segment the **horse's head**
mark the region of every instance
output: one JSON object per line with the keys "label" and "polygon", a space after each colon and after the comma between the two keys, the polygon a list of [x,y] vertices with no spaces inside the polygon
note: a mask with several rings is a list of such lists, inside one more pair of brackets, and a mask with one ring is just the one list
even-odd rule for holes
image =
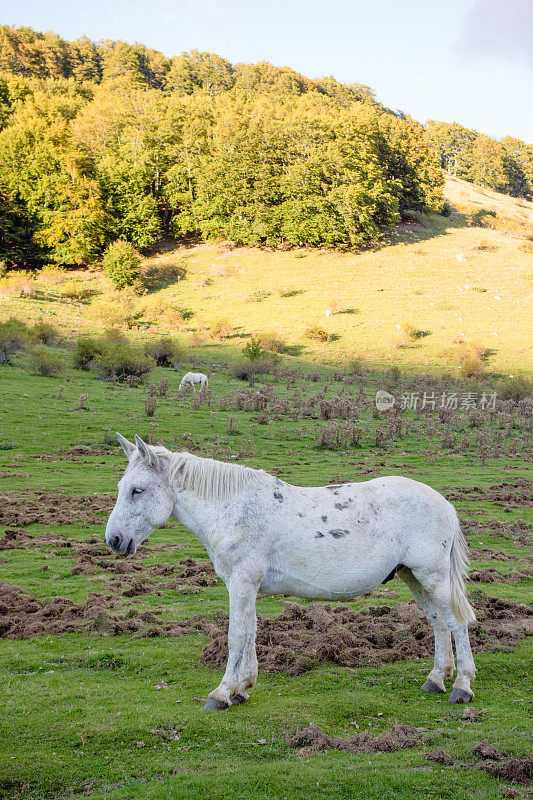
{"label": "horse's head", "polygon": [[173,493],[168,482],[168,466],[159,448],[152,448],[136,435],[134,444],[118,434],[116,435],[130,463],[118,484],[118,495],[116,503],[107,523],[105,537],[107,545],[117,554],[126,555],[135,553],[138,547],[150,534],[154,529],[164,524],[171,515],[173,508]]}

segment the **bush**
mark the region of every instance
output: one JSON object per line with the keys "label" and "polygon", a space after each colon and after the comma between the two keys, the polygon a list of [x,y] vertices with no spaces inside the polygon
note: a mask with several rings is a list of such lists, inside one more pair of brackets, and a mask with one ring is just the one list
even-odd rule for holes
{"label": "bush", "polygon": [[476,377],[482,374],[486,365],[486,360],[490,353],[488,349],[477,343],[476,342],[458,342],[457,347],[448,351],[446,355],[447,359],[459,367],[462,376],[466,378],[471,378]]}
{"label": "bush", "polygon": [[406,337],[411,340],[415,341],[425,337],[431,335],[431,331],[425,329],[421,329],[417,328],[407,321],[401,324],[401,329]]}
{"label": "bush", "polygon": [[4,293],[9,297],[33,297],[37,294],[37,290],[35,284],[29,275],[26,272],[22,271],[14,271],[10,272],[9,277],[1,278],[0,285]]}
{"label": "bush", "polygon": [[89,308],[89,317],[108,326],[125,325],[130,329],[135,326],[143,313],[143,309],[139,307],[132,297],[125,295],[118,294],[110,295],[92,303]]}
{"label": "bush", "polygon": [[507,379],[502,383],[502,387],[499,393],[501,399],[506,400],[514,400],[517,402],[527,397],[533,396],[533,381],[522,375],[518,375]]}
{"label": "bush", "polygon": [[34,324],[31,333],[34,338],[46,345],[54,345],[58,343],[60,339],[60,335],[57,329],[51,323],[44,320],[41,320]]}
{"label": "bush", "polygon": [[330,340],[330,336],[327,331],[319,326],[315,325],[316,326],[311,326],[306,329],[305,334],[306,338],[322,342],[327,342]]}
{"label": "bush", "polygon": [[58,376],[64,372],[66,365],[65,360],[56,352],[45,345],[39,345],[32,348],[29,353],[30,361],[34,373],[46,376]]}
{"label": "bush", "polygon": [[328,315],[342,314],[346,314],[355,313],[357,310],[350,306],[348,302],[342,298],[336,297],[330,299],[327,306]]}
{"label": "bush", "polygon": [[282,354],[286,352],[287,346],[284,340],[274,331],[259,331],[255,337],[259,342],[261,346],[264,350]]}
{"label": "bush", "polygon": [[218,339],[223,338],[227,338],[234,334],[234,328],[226,318],[218,318],[212,323],[210,328],[210,332],[213,337]]}
{"label": "bush", "polygon": [[132,286],[141,279],[140,260],[133,247],[129,242],[122,240],[117,240],[106,249],[102,261],[102,267],[104,274],[112,280],[117,289],[122,289],[127,286]]}
{"label": "bush", "polygon": [[141,378],[150,372],[154,365],[154,360],[125,342],[104,342],[102,349],[92,360],[89,365],[91,370],[100,380],[121,381],[130,376]]}
{"label": "bush", "polygon": [[16,318],[11,318],[5,322],[0,323],[0,363],[10,363],[11,356],[18,352],[26,349],[29,339],[29,331],[27,325]]}
{"label": "bush", "polygon": [[257,290],[246,297],[245,300],[246,303],[256,302],[260,302],[270,296],[271,292],[267,290]]}
{"label": "bush", "polygon": [[68,277],[67,271],[59,267],[44,267],[38,274],[38,283],[53,286],[64,283]]}
{"label": "bush", "polygon": [[58,286],[57,291],[59,296],[70,300],[81,301],[85,301],[94,294],[94,290],[83,281],[78,279],[73,278],[71,279],[67,279]]}
{"label": "bush", "polygon": [[90,364],[95,357],[102,352],[103,346],[102,342],[94,338],[79,338],[76,343],[73,360],[74,367],[80,369],[89,369]]}
{"label": "bush", "polygon": [[354,375],[362,375],[364,372],[364,363],[362,358],[358,356],[351,356],[347,361],[346,367],[348,371]]}
{"label": "bush", "polygon": [[153,358],[157,365],[165,367],[173,367],[183,356],[183,351],[179,343],[175,340],[168,336],[164,336],[151,342],[147,342],[144,347],[145,354]]}

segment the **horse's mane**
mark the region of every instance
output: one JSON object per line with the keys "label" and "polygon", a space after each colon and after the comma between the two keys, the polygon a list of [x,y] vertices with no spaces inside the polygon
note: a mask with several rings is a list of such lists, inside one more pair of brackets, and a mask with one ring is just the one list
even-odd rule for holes
{"label": "horse's mane", "polygon": [[228,500],[246,487],[254,484],[258,487],[264,484],[271,476],[261,470],[257,470],[240,465],[223,462],[213,459],[200,457],[189,453],[170,453],[170,468],[169,475],[171,483],[179,483],[180,487],[193,492],[202,498],[209,499]]}

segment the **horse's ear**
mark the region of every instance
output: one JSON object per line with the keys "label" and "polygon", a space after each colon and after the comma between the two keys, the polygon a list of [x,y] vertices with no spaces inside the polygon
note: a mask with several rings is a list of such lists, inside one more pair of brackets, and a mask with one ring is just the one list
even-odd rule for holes
{"label": "horse's ear", "polygon": [[118,441],[125,453],[126,457],[130,460],[132,455],[135,450],[135,445],[124,437],[119,433],[117,431],[116,436]]}
{"label": "horse's ear", "polygon": [[158,467],[158,459],[152,448],[148,445],[136,434],[135,437],[135,442],[141,458],[146,465],[150,467]]}

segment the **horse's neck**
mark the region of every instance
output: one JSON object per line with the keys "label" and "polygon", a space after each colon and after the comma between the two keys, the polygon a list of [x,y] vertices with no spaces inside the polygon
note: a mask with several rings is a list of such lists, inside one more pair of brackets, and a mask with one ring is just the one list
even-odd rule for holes
{"label": "horse's neck", "polygon": [[180,490],[175,494],[173,512],[173,516],[192,533],[209,549],[212,543],[213,533],[212,534],[213,522],[217,508],[220,508],[220,500],[213,500],[200,497],[192,491]]}

